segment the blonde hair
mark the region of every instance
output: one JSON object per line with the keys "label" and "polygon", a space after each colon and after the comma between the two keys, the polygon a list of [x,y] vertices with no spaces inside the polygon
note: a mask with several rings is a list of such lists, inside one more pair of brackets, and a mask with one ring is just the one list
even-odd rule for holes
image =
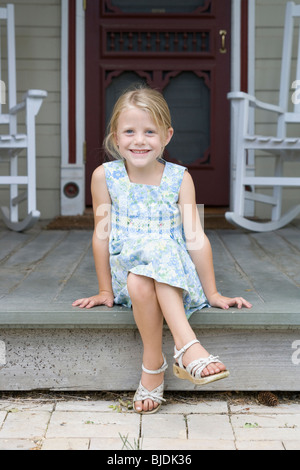
{"label": "blonde hair", "polygon": [[[148,112],[158,128],[163,141],[166,137],[167,131],[172,127],[171,122],[171,115],[167,104],[162,94],[156,90],[146,86],[137,85],[132,89],[126,90],[119,98],[114,106],[111,118],[108,127],[107,134],[104,140],[104,149],[108,155],[116,159],[123,159],[119,153],[115,137],[117,130],[119,117],[122,111],[127,108],[133,106]],[[164,146],[161,153],[162,156],[164,149]]]}

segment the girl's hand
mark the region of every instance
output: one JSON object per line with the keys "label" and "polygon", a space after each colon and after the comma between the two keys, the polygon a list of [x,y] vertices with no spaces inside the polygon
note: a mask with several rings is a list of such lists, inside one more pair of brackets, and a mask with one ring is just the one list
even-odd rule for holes
{"label": "girl's hand", "polygon": [[102,291],[97,295],[87,298],[78,299],[72,303],[72,306],[77,306],[81,308],[86,308],[88,309],[94,307],[98,305],[105,305],[109,307],[113,307],[114,300],[114,296],[112,292],[106,291]]}
{"label": "girl's hand", "polygon": [[208,298],[209,303],[212,307],[216,307],[227,310],[228,308],[233,306],[237,306],[239,309],[243,307],[250,308],[252,307],[252,304],[245,300],[244,298],[240,297],[231,298],[222,296],[218,293],[214,293],[216,294],[211,295],[209,299]]}

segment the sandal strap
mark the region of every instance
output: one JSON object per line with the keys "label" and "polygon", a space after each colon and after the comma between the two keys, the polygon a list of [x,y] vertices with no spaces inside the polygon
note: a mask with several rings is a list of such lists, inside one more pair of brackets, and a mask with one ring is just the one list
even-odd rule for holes
{"label": "sandal strap", "polygon": [[196,343],[200,343],[200,341],[196,339],[193,340],[185,345],[185,346],[178,351],[175,345],[174,349],[175,355],[173,356],[175,360],[176,359],[183,355],[192,345]]}
{"label": "sandal strap", "polygon": [[141,382],[140,383],[134,397],[133,402],[139,401],[143,401],[147,399],[150,399],[155,402],[159,404],[166,401],[163,397],[164,386],[164,382],[163,380],[162,384],[155,388],[154,390],[150,391],[143,386]]}
{"label": "sandal strap", "polygon": [[210,355],[209,357],[205,358],[200,358],[191,362],[186,368],[187,371],[192,377],[197,378],[201,378],[202,371],[203,371],[205,367],[212,363],[221,363],[220,359],[219,361],[219,356],[214,356]]}
{"label": "sandal strap", "polygon": [[152,375],[156,375],[160,373],[165,371],[168,367],[168,365],[164,353],[163,355],[163,359],[164,361],[160,369],[156,370],[150,370],[145,368],[143,364],[142,365],[142,370],[147,373]]}

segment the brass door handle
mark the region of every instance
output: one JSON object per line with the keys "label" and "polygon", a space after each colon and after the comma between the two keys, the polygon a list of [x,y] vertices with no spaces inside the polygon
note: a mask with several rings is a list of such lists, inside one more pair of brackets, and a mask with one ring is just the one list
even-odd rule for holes
{"label": "brass door handle", "polygon": [[220,53],[224,54],[227,53],[226,44],[226,39],[227,31],[225,30],[221,30],[220,29],[219,34],[221,37],[221,48],[219,49]]}

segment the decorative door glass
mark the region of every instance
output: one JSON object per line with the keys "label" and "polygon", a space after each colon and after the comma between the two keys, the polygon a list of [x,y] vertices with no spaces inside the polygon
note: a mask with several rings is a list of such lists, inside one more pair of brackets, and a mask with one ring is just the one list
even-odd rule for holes
{"label": "decorative door glass", "polygon": [[119,76],[112,78],[109,85],[106,89],[106,125],[108,125],[111,115],[113,107],[117,100],[124,91],[128,88],[135,84],[146,84],[146,80],[142,78],[134,72],[122,72]]}
{"label": "decorative door glass", "polygon": [[208,164],[210,157],[210,99],[209,74],[201,73],[202,77],[197,76],[194,72],[183,72],[178,75],[170,79],[169,83],[164,90],[164,96],[170,108],[172,120],[172,125],[174,129],[174,136],[166,149],[170,158],[186,165],[195,163]]}
{"label": "decorative door glass", "polygon": [[192,13],[196,11],[200,7],[202,12],[203,9],[207,10],[211,4],[211,0],[139,0],[106,0],[106,11],[113,10],[117,8],[120,12],[125,13],[170,13],[168,14],[177,13]]}
{"label": "decorative door glass", "polygon": [[[176,160],[185,165],[190,165],[194,163],[207,165],[210,161],[210,87],[209,72],[200,72],[197,74],[193,72],[183,72],[179,73],[164,73],[164,80],[166,84],[163,90],[164,96],[170,108],[172,123],[175,132],[173,137],[166,149],[167,157],[172,160]],[[114,104],[123,91],[135,84],[147,84],[152,77],[144,71],[145,78],[133,72],[124,72],[112,78],[106,90],[106,124],[108,124]]]}

